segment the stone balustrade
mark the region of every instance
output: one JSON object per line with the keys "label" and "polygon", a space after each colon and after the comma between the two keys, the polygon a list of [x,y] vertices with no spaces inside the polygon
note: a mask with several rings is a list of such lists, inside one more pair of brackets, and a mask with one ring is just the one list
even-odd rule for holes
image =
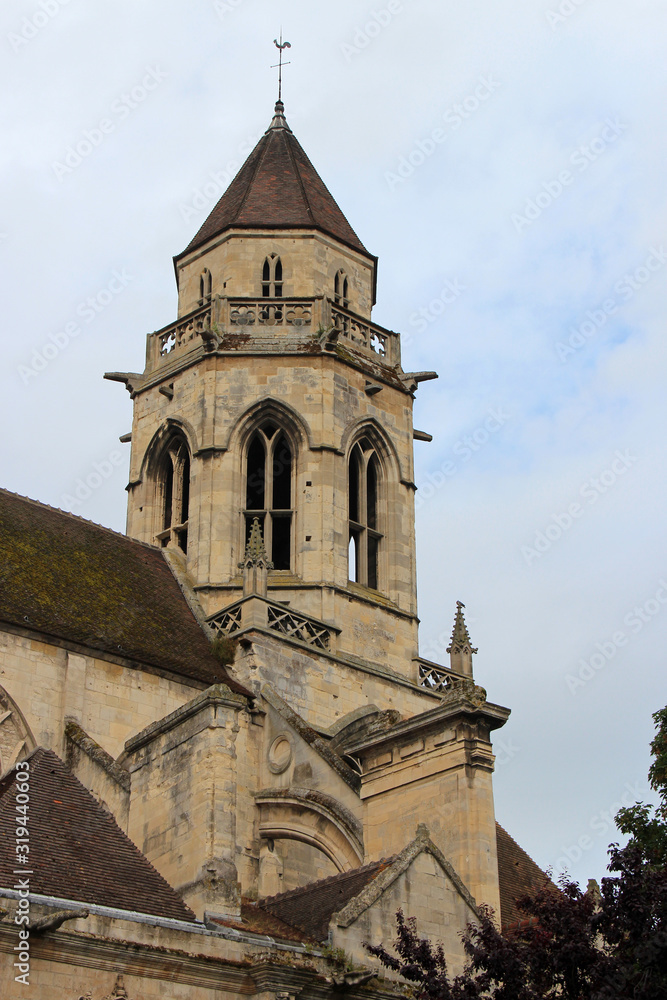
{"label": "stone balustrade", "polygon": [[335,646],[335,638],[340,630],[309,616],[291,610],[286,606],[268,601],[256,595],[251,595],[210,616],[207,620],[210,627],[218,634],[231,637],[254,628],[276,633],[320,649],[332,652]]}
{"label": "stone balustrade", "polygon": [[253,334],[261,336],[257,343],[264,345],[266,337],[282,338],[285,333],[316,338],[328,333],[328,344],[341,343],[361,352],[390,367],[400,365],[400,339],[398,334],[377,325],[322,296],[311,297],[249,298],[216,296],[208,303],[149,336],[147,354],[148,369],[153,370],[202,345],[208,350],[218,350],[226,335],[247,335],[247,347],[252,348]]}

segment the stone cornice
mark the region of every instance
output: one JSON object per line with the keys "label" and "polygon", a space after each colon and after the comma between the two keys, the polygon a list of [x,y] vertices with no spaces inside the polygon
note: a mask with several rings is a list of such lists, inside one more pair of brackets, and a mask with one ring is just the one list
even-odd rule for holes
{"label": "stone cornice", "polygon": [[486,702],[475,703],[455,692],[441,697],[441,703],[438,707],[405,720],[393,726],[388,730],[371,736],[347,747],[347,752],[354,756],[378,751],[385,744],[393,744],[412,739],[430,730],[442,728],[443,724],[451,723],[460,718],[482,718],[491,730],[503,726],[509,715],[511,710]]}
{"label": "stone cornice", "polygon": [[171,713],[164,718],[150,725],[125,743],[125,752],[129,754],[136,752],[156,739],[209,708],[224,707],[239,711],[247,707],[247,701],[243,696],[233,693],[227,685],[220,683],[208,688],[185,705]]}

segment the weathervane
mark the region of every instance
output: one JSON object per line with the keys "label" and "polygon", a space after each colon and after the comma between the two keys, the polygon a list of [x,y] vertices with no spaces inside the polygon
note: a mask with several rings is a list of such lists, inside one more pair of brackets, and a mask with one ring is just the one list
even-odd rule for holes
{"label": "weathervane", "polygon": [[280,42],[276,39],[274,39],[274,43],[279,50],[280,54],[279,60],[279,64],[276,64],[270,68],[279,68],[279,95],[278,100],[282,101],[282,69],[283,65],[289,65],[292,63],[283,63],[282,58],[284,49],[291,48],[291,44],[287,41],[283,43],[282,29],[281,27]]}

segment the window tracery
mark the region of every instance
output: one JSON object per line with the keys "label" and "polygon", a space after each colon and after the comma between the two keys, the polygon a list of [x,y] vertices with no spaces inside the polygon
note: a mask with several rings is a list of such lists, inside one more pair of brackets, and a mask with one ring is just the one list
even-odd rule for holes
{"label": "window tracery", "polygon": [[283,272],[282,263],[280,257],[275,254],[271,254],[265,259],[262,271],[262,297],[269,298],[278,297],[282,297],[283,293]]}
{"label": "window tracery", "polygon": [[344,270],[341,269],[335,273],[334,282],[334,300],[336,304],[341,305],[345,308],[349,308],[349,280]]}
{"label": "window tracery", "polygon": [[254,518],[259,520],[266,550],[275,570],[290,570],[292,566],[292,528],[294,511],[292,507],[294,463],[293,450],[286,434],[275,423],[264,424],[253,433],[246,450],[245,469],[246,475],[244,519],[244,546],[248,542]]}
{"label": "window tracery", "polygon": [[382,540],[380,509],[381,477],[381,466],[375,449],[367,438],[363,438],[353,446],[349,461],[348,495],[349,509],[349,546],[348,573],[349,579],[375,590],[379,590],[379,557]]}
{"label": "window tracery", "polygon": [[159,492],[159,500],[161,508],[161,529],[156,536],[163,547],[173,543],[187,554],[190,493],[190,455],[186,440],[180,435],[175,435],[167,446],[160,464],[158,476]]}
{"label": "window tracery", "polygon": [[208,268],[205,268],[200,277],[200,285],[199,306],[202,307],[212,301],[212,276]]}

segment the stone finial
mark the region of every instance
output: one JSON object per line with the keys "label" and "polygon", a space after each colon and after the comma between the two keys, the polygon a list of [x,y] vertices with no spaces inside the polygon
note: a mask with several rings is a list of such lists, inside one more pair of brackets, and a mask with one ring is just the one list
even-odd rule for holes
{"label": "stone finial", "polygon": [[275,109],[273,118],[269,127],[269,130],[278,129],[284,129],[291,133],[291,130],[286,120],[284,113],[285,109],[282,100],[278,100],[275,105]]}
{"label": "stone finial", "polygon": [[446,651],[450,654],[450,662],[452,671],[472,678],[473,674],[472,665],[472,655],[478,652],[477,648],[472,647],[471,640],[468,632],[463,613],[465,606],[462,602],[457,601],[457,609],[453,631],[449,646]]}
{"label": "stone finial", "polygon": [[273,564],[268,559],[259,519],[256,516],[253,520],[244,558],[238,565],[243,571],[243,589],[244,597],[254,594],[263,597],[267,597],[268,571],[273,569]]}

